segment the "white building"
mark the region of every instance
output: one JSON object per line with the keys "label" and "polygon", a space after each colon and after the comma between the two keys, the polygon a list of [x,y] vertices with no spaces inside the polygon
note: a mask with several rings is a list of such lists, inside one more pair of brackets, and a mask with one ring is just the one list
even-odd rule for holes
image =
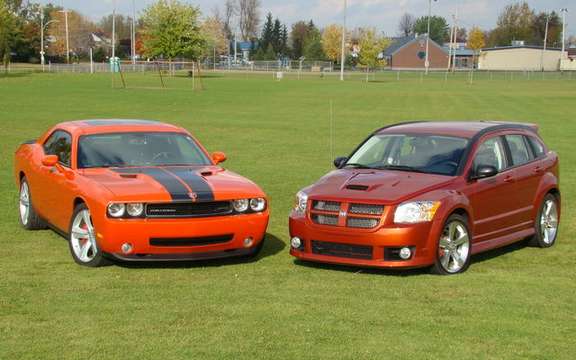
{"label": "white building", "polygon": [[477,67],[481,70],[508,71],[556,71],[560,70],[560,61],[562,53],[560,49],[553,49],[549,48],[544,51],[542,47],[521,45],[517,46],[500,47],[483,49],[480,54]]}

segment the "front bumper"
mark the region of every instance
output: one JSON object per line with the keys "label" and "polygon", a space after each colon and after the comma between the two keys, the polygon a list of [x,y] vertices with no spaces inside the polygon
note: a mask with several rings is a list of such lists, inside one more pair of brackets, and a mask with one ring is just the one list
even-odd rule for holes
{"label": "front bumper", "polygon": [[[264,239],[269,219],[269,211],[262,213],[216,217],[196,218],[154,219],[113,219],[105,218],[95,223],[98,243],[102,251],[119,259],[131,261],[141,261],[152,260],[161,261],[184,260],[200,260],[247,255],[253,252]],[[154,240],[192,239],[223,236],[230,235],[230,240],[211,244],[177,245],[172,244],[159,246]],[[123,253],[122,244],[131,244],[132,250],[128,253]],[[243,241],[248,238],[253,238],[251,246],[245,247]]]}
{"label": "front bumper", "polygon": [[[314,224],[302,216],[291,215],[289,221],[290,237],[299,237],[304,243],[303,248],[295,249],[291,247],[290,254],[300,260],[336,264],[366,267],[389,268],[415,268],[433,265],[436,258],[436,248],[441,229],[441,223],[432,222],[410,225],[385,225],[373,231],[366,231],[334,226],[327,226]],[[312,249],[312,241],[372,247],[371,257],[367,258],[354,258],[350,256],[320,254]],[[386,249],[400,248],[409,247],[413,249],[412,257],[408,260],[390,259],[385,256]]]}

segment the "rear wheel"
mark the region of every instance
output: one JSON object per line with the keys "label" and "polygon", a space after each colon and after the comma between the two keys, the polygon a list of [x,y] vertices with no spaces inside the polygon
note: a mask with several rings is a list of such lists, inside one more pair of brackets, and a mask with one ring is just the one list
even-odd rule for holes
{"label": "rear wheel", "polygon": [[96,232],[93,225],[89,209],[85,204],[80,204],[75,208],[69,230],[69,245],[71,254],[75,262],[80,265],[91,267],[97,267],[102,266],[108,263],[98,245],[96,237]]}
{"label": "rear wheel", "polygon": [[454,214],[449,217],[446,222],[439,240],[438,245],[435,263],[431,272],[442,275],[450,275],[465,272],[469,266],[471,255],[471,237],[469,232],[467,219],[461,215]]}
{"label": "rear wheel", "polygon": [[530,245],[545,248],[553,246],[556,241],[558,230],[559,222],[558,199],[553,194],[547,194],[542,203],[535,222],[535,235],[530,240]]}
{"label": "rear wheel", "polygon": [[19,202],[19,217],[20,223],[25,229],[30,230],[34,230],[45,229],[46,225],[44,221],[39,217],[34,208],[33,204],[29,185],[26,178],[24,176],[21,181],[20,187]]}

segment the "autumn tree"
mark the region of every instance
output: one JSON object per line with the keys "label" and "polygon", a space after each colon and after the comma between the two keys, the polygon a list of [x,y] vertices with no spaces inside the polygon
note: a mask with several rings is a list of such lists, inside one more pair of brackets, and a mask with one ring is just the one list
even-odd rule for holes
{"label": "autumn tree", "polygon": [[562,21],[559,15],[554,10],[550,13],[542,12],[534,16],[532,26],[533,38],[532,43],[535,45],[543,45],[546,34],[546,23],[548,23],[547,45],[550,47],[557,46],[561,46],[562,25]]}
{"label": "autumn tree", "polygon": [[205,41],[200,30],[199,19],[200,11],[197,7],[175,0],[159,0],[145,9],[141,19],[143,26],[143,49],[146,56],[153,58],[162,57],[166,58],[170,62],[177,57],[184,57],[196,60],[200,57],[205,47]]}
{"label": "autumn tree", "polygon": [[257,38],[257,33],[260,22],[260,0],[237,0],[238,18],[238,23],[242,39],[242,40],[246,41],[250,41]]}
{"label": "autumn tree", "polygon": [[323,51],[327,58],[332,61],[336,62],[340,61],[341,55],[342,28],[340,25],[339,25],[333,24],[328,26],[323,30],[322,37],[322,45]]}
{"label": "autumn tree", "polygon": [[227,53],[228,47],[228,41],[225,30],[225,26],[222,20],[216,16],[212,16],[205,19],[201,26],[202,34],[205,41],[204,55],[206,56],[221,55]]}
{"label": "autumn tree", "polygon": [[366,29],[362,29],[359,41],[359,63],[369,69],[374,69],[379,65],[383,65],[386,63],[379,57],[382,51],[388,47],[390,43],[388,39],[378,34],[374,28],[370,28]]}
{"label": "autumn tree", "polygon": [[489,46],[510,46],[513,40],[521,40],[530,42],[533,37],[533,26],[535,15],[533,11],[526,2],[522,2],[509,5],[506,6],[498,18],[497,26],[491,33],[489,41]]}
{"label": "autumn tree", "polygon": [[[90,35],[95,29],[95,25],[88,19],[76,11],[70,10],[68,13],[68,33],[69,49],[72,54],[88,53],[90,45]],[[49,42],[48,51],[49,55],[58,55],[66,57],[66,14],[55,9],[49,16],[56,21],[51,23],[48,28],[47,35],[53,40]]]}
{"label": "autumn tree", "polygon": [[[447,40],[449,39],[449,27],[447,22],[445,18],[438,16],[432,16],[430,19],[430,39],[431,39],[441,45]],[[417,19],[414,25],[414,32],[418,34],[426,34],[428,31],[428,16],[424,16]]]}
{"label": "autumn tree", "polygon": [[476,64],[476,59],[478,55],[480,50],[486,46],[485,37],[484,33],[481,29],[477,27],[473,27],[470,31],[468,38],[468,47],[474,51],[473,59],[473,63]]}
{"label": "autumn tree", "polygon": [[6,72],[7,72],[8,67],[12,50],[15,43],[18,29],[17,24],[17,19],[13,11],[13,9],[8,2],[4,0],[0,0],[0,56]]}

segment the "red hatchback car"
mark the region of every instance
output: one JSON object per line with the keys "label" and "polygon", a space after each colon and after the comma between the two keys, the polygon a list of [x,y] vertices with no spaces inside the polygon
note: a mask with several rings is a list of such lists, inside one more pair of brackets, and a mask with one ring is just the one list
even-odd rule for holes
{"label": "red hatchback car", "polygon": [[354,150],[350,156],[335,159],[336,169],[297,194],[295,206],[290,216],[291,254],[301,260],[360,266],[399,268],[432,267],[433,272],[440,274],[456,274],[464,271],[469,267],[471,255],[529,238],[533,245],[545,248],[552,246],[556,241],[560,216],[559,163],[557,154],[548,150],[539,136],[535,125],[485,122],[416,122],[389,126],[376,131]]}

